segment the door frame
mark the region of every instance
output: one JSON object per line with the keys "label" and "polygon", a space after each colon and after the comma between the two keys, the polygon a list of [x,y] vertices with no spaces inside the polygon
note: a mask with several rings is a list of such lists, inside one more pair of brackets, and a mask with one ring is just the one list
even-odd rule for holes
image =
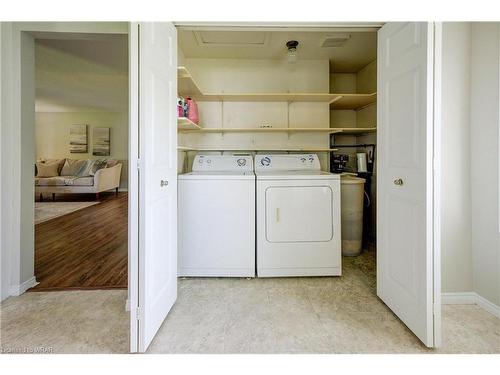
{"label": "door frame", "polygon": [[34,272],[34,193],[33,178],[35,126],[34,109],[34,80],[29,75],[34,73],[34,40],[38,37],[53,38],[60,34],[70,38],[72,34],[128,34],[128,23],[124,22],[1,22],[2,69],[0,73],[2,83],[1,108],[2,132],[1,143],[1,172],[2,210],[1,224],[2,276],[6,271],[8,285],[2,285],[2,300],[10,296],[18,296],[36,284]]}
{"label": "door frame", "polygon": [[[130,352],[137,352],[139,347],[139,321],[138,317],[139,295],[139,279],[132,281],[132,269],[137,270],[137,276],[140,276],[139,267],[139,142],[132,142],[139,140],[139,71],[131,69],[134,65],[130,63],[132,60],[139,61],[138,48],[131,48],[132,45],[138,46],[139,42],[139,33],[132,30],[132,28],[139,29],[139,22],[132,22],[128,24],[129,44],[129,167],[129,187],[136,187],[137,195],[129,193],[128,207],[129,211],[128,226],[129,245],[128,256],[128,291],[127,308],[130,312],[130,320],[129,324],[130,330]],[[132,289],[138,293],[131,293]],[[130,214],[134,211],[134,215]]]}
{"label": "door frame", "polygon": [[442,308],[441,303],[441,250],[442,206],[441,202],[442,192],[441,184],[442,178],[442,109],[441,105],[442,101],[442,36],[443,22],[433,22],[434,28],[433,78],[433,153],[431,161],[432,165],[432,182],[433,206],[432,211],[433,229],[433,255],[433,285],[434,345],[433,347],[437,348],[442,346],[442,317],[441,312]]}
{"label": "door frame", "polygon": [[[7,271],[9,286],[2,285],[1,300],[11,295],[19,295],[35,284],[34,271],[34,239],[30,239],[27,245],[22,247],[21,236],[27,227],[26,221],[32,226],[34,222],[21,211],[21,201],[32,202],[32,194],[21,193],[21,187],[33,183],[21,177],[22,140],[30,135],[29,128],[35,123],[23,121],[22,111],[23,93],[21,89],[22,67],[21,51],[23,35],[33,35],[46,32],[102,34],[129,34],[130,27],[137,23],[120,22],[2,22],[1,26],[2,66],[0,71],[2,86],[1,105],[2,134],[0,147],[1,157],[1,181],[2,201],[0,205],[2,209],[0,221],[2,237],[1,248],[2,271]],[[434,55],[432,61],[434,72],[433,125],[434,129],[433,158],[433,184],[431,188],[433,193],[433,250],[434,290],[434,304],[435,324],[440,324],[441,304],[440,266],[441,262],[441,137],[441,23],[435,23]],[[378,28],[383,24],[377,23],[259,23],[173,22],[176,27],[224,28],[231,27],[240,29],[260,27],[269,28],[279,28],[288,27],[300,29],[344,27],[352,30],[358,28]],[[138,217],[130,216],[130,211],[138,208],[138,197],[129,197],[129,276],[131,267],[138,267],[138,232],[131,230],[138,227]],[[138,101],[137,72],[129,71],[129,132],[138,131],[138,115],[136,105]],[[136,165],[138,146],[129,143],[129,186],[138,182]],[[127,302],[130,307],[136,305],[132,300],[136,296],[131,296]],[[435,337],[435,346],[441,345],[441,337]],[[133,41],[129,37],[129,43],[137,43],[137,39]],[[31,137],[28,142],[33,141],[34,131]],[[131,318],[137,313],[132,310]],[[12,74],[1,74],[4,71]],[[32,210],[35,203],[31,202]]]}

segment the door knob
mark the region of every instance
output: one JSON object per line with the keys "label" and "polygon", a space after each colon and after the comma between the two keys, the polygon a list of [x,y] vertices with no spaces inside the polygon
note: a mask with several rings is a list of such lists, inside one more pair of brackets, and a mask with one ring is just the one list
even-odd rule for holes
{"label": "door knob", "polygon": [[404,181],[403,183],[403,179],[399,178],[397,179],[395,179],[394,182],[395,185],[399,186],[403,185]]}
{"label": "door knob", "polygon": [[162,187],[164,187],[168,185],[168,181],[166,180],[161,180],[160,185]]}

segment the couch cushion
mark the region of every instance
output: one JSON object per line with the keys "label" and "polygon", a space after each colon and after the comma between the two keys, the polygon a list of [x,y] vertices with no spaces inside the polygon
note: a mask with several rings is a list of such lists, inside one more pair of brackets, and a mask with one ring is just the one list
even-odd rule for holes
{"label": "couch cushion", "polygon": [[65,180],[64,181],[66,186],[93,186],[94,184],[94,177],[90,176],[82,177],[77,177],[67,176]]}
{"label": "couch cushion", "polygon": [[37,177],[43,178],[47,178],[54,177],[59,175],[59,163],[57,162],[38,162],[40,163],[36,163],[37,175]]}
{"label": "couch cushion", "polygon": [[73,159],[66,159],[66,160],[60,174],[62,175],[60,176],[77,176],[81,169],[85,166],[87,161],[85,159],[81,160]]}
{"label": "couch cushion", "polygon": [[35,177],[35,185],[38,186],[66,186],[65,181],[67,177],[63,176],[57,176],[55,177],[45,178]]}

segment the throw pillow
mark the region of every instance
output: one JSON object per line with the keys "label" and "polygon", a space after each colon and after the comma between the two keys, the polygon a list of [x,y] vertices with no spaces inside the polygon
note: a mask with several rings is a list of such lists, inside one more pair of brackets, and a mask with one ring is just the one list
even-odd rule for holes
{"label": "throw pillow", "polygon": [[63,167],[66,159],[44,159],[43,162],[46,163],[58,163],[58,173],[60,174]]}
{"label": "throw pillow", "polygon": [[59,175],[58,172],[59,163],[58,162],[46,163],[48,162],[44,163],[36,163],[37,171],[37,177],[42,178],[55,177]]}
{"label": "throw pillow", "polygon": [[37,169],[36,165],[39,163],[58,163],[58,174],[60,175],[62,169],[64,165],[66,159],[47,159],[41,158],[37,160],[35,164],[35,176],[37,176]]}
{"label": "throw pillow", "polygon": [[101,169],[103,169],[107,167],[107,160],[105,159],[95,159],[94,162],[89,174],[91,175],[89,176],[94,176],[97,171]]}
{"label": "throw pillow", "polygon": [[93,166],[94,164],[94,160],[85,160],[85,162],[81,169],[77,172],[76,176],[79,177],[86,177],[91,176],[90,174]]}
{"label": "throw pillow", "polygon": [[74,176],[78,175],[80,171],[86,164],[86,160],[68,159],[66,159],[66,160],[60,174],[62,175],[60,176]]}
{"label": "throw pillow", "polygon": [[118,160],[116,159],[108,159],[107,161],[106,168],[110,168],[118,164]]}

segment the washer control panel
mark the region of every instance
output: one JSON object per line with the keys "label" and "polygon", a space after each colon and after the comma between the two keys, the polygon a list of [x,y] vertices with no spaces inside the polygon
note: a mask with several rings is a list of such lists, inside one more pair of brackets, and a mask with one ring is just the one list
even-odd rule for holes
{"label": "washer control panel", "polygon": [[253,161],[252,156],[246,155],[196,155],[192,167],[193,172],[201,172],[199,171],[212,172],[237,171],[249,172],[253,171]]}

